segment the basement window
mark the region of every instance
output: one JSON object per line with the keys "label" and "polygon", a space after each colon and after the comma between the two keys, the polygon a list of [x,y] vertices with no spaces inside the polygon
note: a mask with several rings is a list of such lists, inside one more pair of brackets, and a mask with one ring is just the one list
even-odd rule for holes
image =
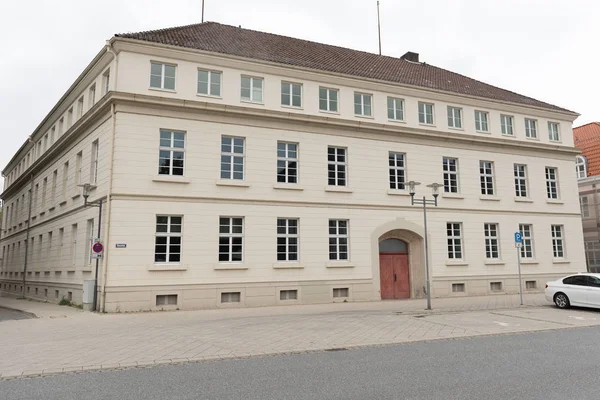
{"label": "basement window", "polygon": [[178,299],[178,295],[174,294],[170,295],[157,295],[156,298],[156,304],[157,306],[170,305],[177,305]]}
{"label": "basement window", "polygon": [[537,281],[526,281],[526,289],[533,290],[533,289],[537,289]]}
{"label": "basement window", "polygon": [[349,289],[347,288],[334,288],[333,291],[333,297],[336,298],[345,298],[349,297]]}
{"label": "basement window", "polygon": [[452,286],[452,292],[454,293],[461,292],[465,292],[465,284],[463,283],[453,283]]}
{"label": "basement window", "polygon": [[502,290],[502,282],[491,282],[490,285],[490,290],[493,292],[501,292]]}
{"label": "basement window", "polygon": [[59,297],[59,290],[55,290],[55,298],[58,299]]}
{"label": "basement window", "polygon": [[280,300],[297,300],[297,290],[281,290],[280,293]]}
{"label": "basement window", "polygon": [[224,292],[222,293],[221,294],[221,303],[239,303],[241,298],[241,293],[239,292]]}

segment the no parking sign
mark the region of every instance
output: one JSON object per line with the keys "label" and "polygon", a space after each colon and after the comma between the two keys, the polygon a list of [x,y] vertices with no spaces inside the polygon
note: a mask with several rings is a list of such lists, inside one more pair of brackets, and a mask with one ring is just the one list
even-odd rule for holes
{"label": "no parking sign", "polygon": [[93,244],[92,247],[92,258],[96,259],[98,258],[102,258],[102,256],[104,248],[103,244],[101,243],[99,239],[95,239]]}

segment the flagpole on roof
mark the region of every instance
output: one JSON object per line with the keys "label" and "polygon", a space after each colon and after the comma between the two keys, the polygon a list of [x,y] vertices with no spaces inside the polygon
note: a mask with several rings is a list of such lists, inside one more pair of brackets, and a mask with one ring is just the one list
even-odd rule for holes
{"label": "flagpole on roof", "polygon": [[380,24],[380,20],[379,5],[379,1],[377,1],[377,10],[378,24],[378,28],[379,46],[379,55],[381,55],[381,41]]}
{"label": "flagpole on roof", "polygon": [[202,14],[201,21],[203,24],[204,20],[204,0],[202,0]]}

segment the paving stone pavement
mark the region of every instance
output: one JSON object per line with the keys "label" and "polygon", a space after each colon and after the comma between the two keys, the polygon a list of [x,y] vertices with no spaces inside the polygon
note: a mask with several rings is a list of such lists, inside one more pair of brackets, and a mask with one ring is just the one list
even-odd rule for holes
{"label": "paving stone pavement", "polygon": [[49,304],[0,297],[0,306],[19,309],[36,314],[40,318],[0,322],[0,379],[98,369],[125,368],[161,364],[325,350],[428,340],[457,338],[489,334],[499,334],[595,325],[600,325],[600,312],[585,310],[559,310],[548,304],[542,294],[525,295],[525,307],[519,306],[519,297],[510,295],[445,299],[433,299],[433,311],[424,311],[425,300],[392,301],[256,308],[99,315]]}

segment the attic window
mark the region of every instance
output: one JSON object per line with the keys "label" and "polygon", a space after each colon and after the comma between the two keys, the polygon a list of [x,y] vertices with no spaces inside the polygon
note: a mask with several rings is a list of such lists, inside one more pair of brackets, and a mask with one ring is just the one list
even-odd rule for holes
{"label": "attic window", "polygon": [[576,171],[577,177],[578,179],[582,179],[587,177],[587,161],[586,157],[582,156],[576,156]]}

